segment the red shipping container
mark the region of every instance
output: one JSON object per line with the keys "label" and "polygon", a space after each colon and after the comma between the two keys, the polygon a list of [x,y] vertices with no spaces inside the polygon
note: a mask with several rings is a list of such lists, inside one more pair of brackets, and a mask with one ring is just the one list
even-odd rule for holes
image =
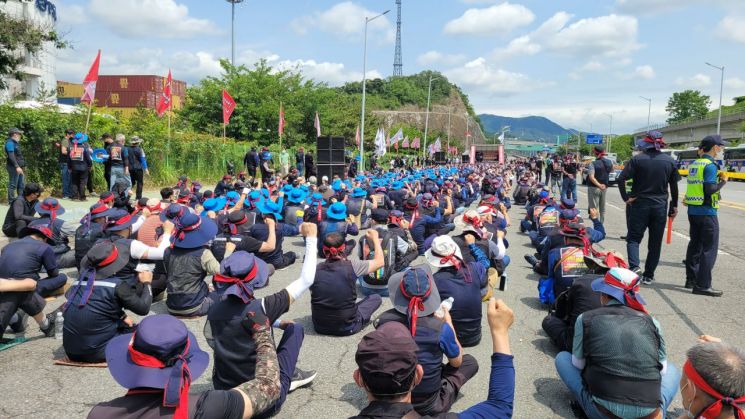
{"label": "red shipping container", "polygon": [[114,108],[119,107],[131,108],[141,106],[147,108],[155,108],[158,96],[155,92],[149,91],[151,92],[110,91],[105,91],[97,88],[96,95],[96,105],[101,106],[110,107]]}
{"label": "red shipping container", "polygon": [[97,84],[97,88],[106,91],[130,91],[135,92],[158,91],[162,91],[163,77],[150,75],[100,75]]}

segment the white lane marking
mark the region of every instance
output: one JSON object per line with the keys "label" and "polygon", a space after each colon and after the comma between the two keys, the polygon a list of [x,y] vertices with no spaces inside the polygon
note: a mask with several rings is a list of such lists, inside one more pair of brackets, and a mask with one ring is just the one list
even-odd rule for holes
{"label": "white lane marking", "polygon": [[[624,211],[625,213],[625,209],[619,207],[613,204],[609,203],[607,199],[606,200],[606,206],[608,206],[620,211]],[[587,195],[586,191],[582,190],[579,190],[577,191],[583,195],[587,196]]]}

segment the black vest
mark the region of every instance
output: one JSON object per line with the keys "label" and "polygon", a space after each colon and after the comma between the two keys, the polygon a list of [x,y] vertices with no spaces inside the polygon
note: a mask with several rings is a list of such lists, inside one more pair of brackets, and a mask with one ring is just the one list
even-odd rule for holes
{"label": "black vest", "polygon": [[[75,254],[76,266],[80,269],[82,259],[86,256],[87,253],[98,240],[102,238],[104,234],[102,225],[95,222],[91,221],[89,228],[84,225],[79,226],[75,233]],[[88,231],[84,233],[85,229]]]}
{"label": "black vest", "polygon": [[[613,166],[611,162],[605,158],[599,158],[592,162],[594,169],[594,177],[600,184],[608,186],[609,184],[609,173],[613,170]],[[590,183],[589,186],[594,187],[595,185]]]}
{"label": "black vest", "polygon": [[318,333],[334,335],[348,336],[355,322],[357,314],[356,300],[357,296],[356,287],[356,277],[351,262],[344,260],[322,262],[317,266],[314,283],[310,288],[311,294],[311,309],[314,328]]}
{"label": "black vest", "polygon": [[[423,366],[424,374],[422,380],[413,390],[412,394],[420,396],[428,396],[440,391],[442,383],[443,353],[439,344],[440,336],[444,322],[437,319],[432,316],[427,316],[423,317],[419,317],[417,321],[415,341],[418,347],[417,354],[418,363]],[[407,316],[398,312],[394,308],[382,313],[376,321],[376,328],[385,323],[392,321],[397,321],[409,327]]]}
{"label": "black vest", "polygon": [[46,216],[29,223],[29,226],[45,225],[49,225],[52,231],[52,239],[49,243],[52,247],[55,255],[63,254],[70,250],[68,237],[63,236],[62,229],[64,221],[58,218],[51,222],[51,219]]}
{"label": "black vest", "polygon": [[84,294],[86,283],[79,280],[73,283],[67,294],[71,299],[64,312],[63,345],[66,353],[81,356],[97,354],[104,349],[109,341],[117,335],[119,320],[125,313],[115,293],[116,285],[125,280],[113,277],[94,281],[92,292],[86,304],[80,306],[85,300]]}
{"label": "black vest", "polygon": [[607,306],[586,312],[582,315],[583,325],[583,349],[587,363],[582,373],[582,377],[592,395],[611,402],[653,408],[658,407],[661,402],[661,375],[662,365],[659,360],[659,349],[661,340],[651,316],[620,304]]}
{"label": "black vest", "polygon": [[209,292],[208,287],[204,281],[206,274],[202,267],[201,258],[206,248],[188,249],[172,248],[166,250],[164,259],[166,264],[168,285],[167,289],[168,293],[166,303],[168,309],[177,311],[181,314],[188,314],[189,310],[198,308]]}
{"label": "black vest", "polygon": [[129,156],[128,154],[130,168],[133,170],[143,170],[143,166],[141,160],[140,160],[143,155],[143,150],[138,146],[133,146],[129,148]]}
{"label": "black vest", "polygon": [[231,295],[224,295],[210,308],[207,319],[210,325],[214,341],[214,363],[212,379],[214,388],[220,390],[228,390],[253,379],[255,375],[256,359],[256,344],[253,338],[253,334],[240,324],[248,311],[263,312],[260,300],[254,299],[245,305],[241,299]]}

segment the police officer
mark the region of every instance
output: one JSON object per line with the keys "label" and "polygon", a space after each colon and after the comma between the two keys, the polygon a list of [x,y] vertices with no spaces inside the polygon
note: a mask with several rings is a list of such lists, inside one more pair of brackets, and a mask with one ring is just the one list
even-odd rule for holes
{"label": "police officer", "polygon": [[718,211],[720,198],[720,191],[727,182],[728,178],[724,172],[717,173],[719,168],[714,157],[723,151],[725,143],[719,135],[709,135],[702,140],[699,146],[702,156],[689,166],[685,202],[688,207],[688,217],[690,225],[690,239],[686,254],[686,279],[685,288],[692,288],[694,294],[720,297],[724,292],[712,288],[712,270],[716,261],[719,237]]}
{"label": "police officer", "polygon": [[[660,258],[662,240],[667,217],[674,218],[677,214],[678,192],[678,183],[680,179],[675,162],[670,156],[659,152],[665,145],[662,134],[658,131],[650,131],[637,145],[643,149],[643,153],[633,157],[625,167],[618,179],[618,186],[622,199],[631,207],[627,237],[627,251],[630,269],[640,275],[644,284],[651,284],[654,279],[654,274]],[[648,252],[644,269],[640,268],[639,247],[646,229],[649,229]],[[633,178],[632,193],[627,194],[625,181]],[[668,188],[670,195],[670,204],[668,210]]]}

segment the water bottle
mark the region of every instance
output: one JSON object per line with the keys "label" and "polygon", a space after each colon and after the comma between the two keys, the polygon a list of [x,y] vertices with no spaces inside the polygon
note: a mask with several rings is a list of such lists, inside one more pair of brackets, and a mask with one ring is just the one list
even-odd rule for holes
{"label": "water bottle", "polygon": [[63,327],[64,319],[62,313],[63,312],[57,312],[55,322],[55,339],[58,340],[62,340],[63,338]]}
{"label": "water bottle", "polygon": [[444,316],[444,311],[447,310],[449,311],[451,309],[454,302],[454,298],[452,296],[446,299],[447,300],[442,301],[440,307],[436,310],[436,314],[439,318]]}

